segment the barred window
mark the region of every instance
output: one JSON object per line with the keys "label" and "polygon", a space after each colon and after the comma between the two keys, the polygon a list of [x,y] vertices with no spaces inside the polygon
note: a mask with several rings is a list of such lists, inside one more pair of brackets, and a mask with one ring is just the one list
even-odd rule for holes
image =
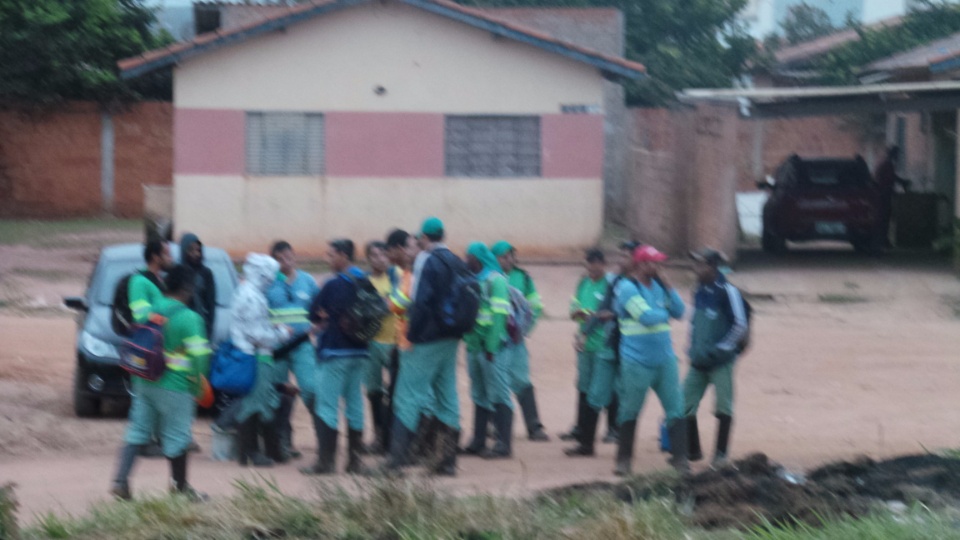
{"label": "barred window", "polygon": [[324,171],[325,154],[324,147],[324,119],[322,114],[287,112],[248,112],[246,118],[246,172],[251,175],[321,175]]}
{"label": "barred window", "polygon": [[535,116],[448,116],[445,120],[445,168],[447,177],[539,177],[541,172],[540,118]]}

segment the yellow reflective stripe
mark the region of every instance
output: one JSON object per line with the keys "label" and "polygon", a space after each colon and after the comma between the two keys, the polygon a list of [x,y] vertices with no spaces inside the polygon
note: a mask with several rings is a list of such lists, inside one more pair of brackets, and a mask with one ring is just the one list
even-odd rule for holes
{"label": "yellow reflective stripe", "polygon": [[508,300],[498,299],[492,299],[490,309],[490,311],[494,313],[505,314],[509,314],[510,308],[510,303]]}
{"label": "yellow reflective stripe", "polygon": [[290,308],[278,308],[270,310],[270,320],[275,324],[306,323],[309,322],[308,318],[309,312],[305,309],[301,307],[292,307]]}
{"label": "yellow reflective stripe", "polygon": [[145,315],[149,311],[151,307],[150,303],[144,300],[136,300],[138,301],[131,302],[129,306],[131,310],[131,314],[136,318],[141,318],[137,315]]}
{"label": "yellow reflective stripe", "polygon": [[650,326],[645,326],[634,320],[630,319],[619,319],[619,327],[621,335],[628,336],[645,335],[669,332],[671,329],[670,325],[666,323]]}
{"label": "yellow reflective stripe", "polygon": [[185,338],[183,342],[188,354],[197,356],[211,353],[212,351],[209,346],[209,342],[207,339],[197,336]]}
{"label": "yellow reflective stripe", "polygon": [[188,372],[193,370],[193,365],[192,361],[188,356],[170,352],[166,352],[165,355],[166,367],[173,371]]}
{"label": "yellow reflective stripe", "polygon": [[623,308],[633,317],[638,318],[644,313],[650,310],[650,305],[639,294],[632,297]]}
{"label": "yellow reflective stripe", "polygon": [[395,291],[389,295],[390,301],[395,305],[400,308],[407,308],[412,303],[409,297],[400,291]]}

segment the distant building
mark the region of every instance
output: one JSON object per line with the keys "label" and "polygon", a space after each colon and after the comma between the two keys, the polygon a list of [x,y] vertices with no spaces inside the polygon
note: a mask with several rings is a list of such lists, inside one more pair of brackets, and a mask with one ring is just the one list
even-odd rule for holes
{"label": "distant building", "polygon": [[864,24],[872,24],[885,19],[902,15],[906,13],[917,4],[917,0],[749,0],[739,19],[745,23],[750,34],[759,40],[772,33],[780,33],[780,25],[789,12],[790,7],[805,3],[825,11],[835,26],[842,27],[849,17]]}

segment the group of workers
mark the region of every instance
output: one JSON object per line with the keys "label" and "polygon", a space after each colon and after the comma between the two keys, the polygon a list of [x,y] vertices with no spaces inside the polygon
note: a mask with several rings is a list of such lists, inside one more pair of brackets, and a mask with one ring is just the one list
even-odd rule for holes
{"label": "group of workers", "polygon": [[[469,244],[462,259],[446,248],[443,222],[428,217],[416,235],[398,229],[364,247],[369,272],[357,268],[355,243],[345,239],[330,241],[326,256],[332,275],[321,288],[310,274],[298,269],[292,245],[281,241],[273,245],[269,255],[249,253],[243,265],[243,280],[233,296],[229,338],[232,346],[258,360],[254,387],[223,410],[215,426],[235,427],[239,463],[261,467],[300,457],[292,443],[290,416],[297,395],[312,417],[318,448],[316,461],[300,471],[311,476],[335,473],[341,408],[347,421],[347,473],[368,474],[362,455],[386,454],[379,471],[391,475],[412,464],[424,465],[432,475],[456,476],[458,454],[501,460],[512,456],[514,399],[519,406],[529,441],[549,441],[539,416],[526,340],[544,308],[531,275],[518,266],[516,249],[506,241]],[[702,459],[695,413],[708,384],[716,386],[719,428],[714,465],[725,465],[732,417],[733,364],[748,335],[748,306],[724,276],[725,256],[710,248],[693,254],[698,279],[690,349],[691,367],[681,389],[678,360],[672,348],[670,320],[684,316],[685,304],[659,267],[667,257],[648,244],[622,243],[616,272],[607,273],[604,252],[592,249],[586,253],[586,274],[576,286],[569,317],[579,323],[576,339],[579,396],[575,427],[560,438],[578,442],[565,453],[572,457],[593,456],[599,414],[606,408],[610,427],[605,441],[618,443],[615,474],[630,475],[637,419],[649,388],[655,392],[665,411],[672,465],[683,472],[689,470],[688,460]],[[196,308],[204,280],[197,278],[196,257],[185,257],[186,264],[174,266],[166,243],[149,241],[145,249],[146,270],[130,278],[130,308],[137,323],[160,314],[165,320],[163,331],[168,369],[157,382],[134,378],[130,419],[111,492],[118,498],[131,498],[129,475],[144,446],[158,438],[171,467],[174,490],[202,498],[187,482],[186,467],[198,392],[210,364],[209,327]],[[358,342],[348,328],[365,281],[375,289],[389,310],[371,341]],[[456,380],[459,342],[464,341],[474,409],[472,438],[460,447],[460,411]],[[464,329],[451,321],[470,286],[476,297],[476,319]],[[364,445],[364,390],[373,422],[374,440]]]}

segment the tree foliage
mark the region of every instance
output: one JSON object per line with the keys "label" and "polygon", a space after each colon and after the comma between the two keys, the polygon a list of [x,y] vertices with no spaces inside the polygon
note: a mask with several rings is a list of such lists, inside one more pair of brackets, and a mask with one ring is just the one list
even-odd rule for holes
{"label": "tree foliage", "polygon": [[611,7],[620,9],[624,13],[626,25],[626,57],[642,63],[648,68],[649,78],[627,85],[627,102],[635,106],[657,106],[673,100],[676,91],[694,87],[728,87],[740,76],[756,50],[755,42],[736,21],[736,16],[746,4],[746,0],[481,0],[459,0],[468,5],[487,7]]}
{"label": "tree foliage", "polygon": [[924,0],[906,15],[900,25],[870,28],[859,25],[854,26],[860,38],[836,49],[817,62],[815,69],[821,73],[819,83],[833,85],[848,85],[859,84],[859,75],[866,66],[880,59],[927,44],[932,41],[957,33],[960,29],[960,5],[944,0]]}
{"label": "tree foliage", "polygon": [[129,84],[119,79],[116,61],[171,42],[169,34],[154,32],[155,14],[139,0],[0,0],[0,101],[7,102],[49,103],[69,99],[95,100],[105,102],[138,97],[169,98],[170,90],[169,73],[150,76]]}
{"label": "tree foliage", "polygon": [[827,12],[820,8],[804,2],[789,7],[787,15],[780,25],[787,43],[792,45],[814,39],[831,33],[836,30]]}

